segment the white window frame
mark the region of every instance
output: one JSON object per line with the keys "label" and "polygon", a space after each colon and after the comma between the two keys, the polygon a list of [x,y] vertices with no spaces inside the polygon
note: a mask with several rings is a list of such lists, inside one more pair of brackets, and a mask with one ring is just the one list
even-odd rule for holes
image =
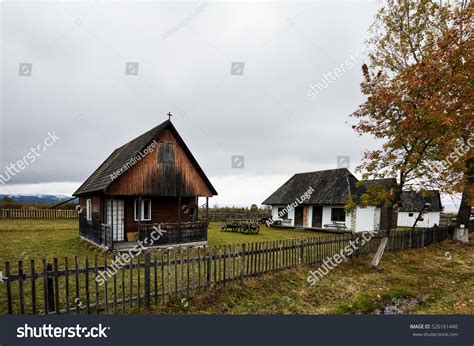
{"label": "white window frame", "polygon": [[86,199],[86,220],[88,221],[92,221],[92,199]]}
{"label": "white window frame", "polygon": [[[152,203],[151,199],[143,199],[141,200],[140,213],[140,221],[151,221],[151,216],[152,206],[151,208]],[[134,221],[139,221],[137,215],[137,204],[140,200],[139,199],[135,199],[134,202]],[[148,206],[148,212],[149,218],[145,219],[144,216],[144,207],[145,201],[147,201],[149,202]]]}

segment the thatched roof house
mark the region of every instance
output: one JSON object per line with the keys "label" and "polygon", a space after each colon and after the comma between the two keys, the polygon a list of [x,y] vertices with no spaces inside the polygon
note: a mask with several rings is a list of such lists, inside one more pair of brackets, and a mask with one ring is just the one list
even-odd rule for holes
{"label": "thatched roof house", "polygon": [[[360,202],[360,197],[368,191],[375,191],[379,188],[390,189],[398,184],[395,178],[389,178],[369,180],[361,182],[346,168],[341,168],[295,174],[286,182],[266,199],[263,203],[272,206],[273,220],[277,219],[287,226],[317,229],[331,228],[336,224],[343,224],[349,230],[357,231],[372,230],[385,230],[387,223],[387,210],[381,205],[374,205],[363,208],[359,206],[351,211],[347,211],[343,208],[351,198]],[[404,208],[415,209],[410,212],[418,211],[427,200],[418,193],[402,193],[402,202],[407,204]],[[439,197],[431,197],[433,212],[438,212],[438,218],[437,223],[439,223],[439,214],[441,203]],[[394,212],[392,224],[396,227],[398,222],[398,215]],[[427,218],[432,225],[436,218],[428,214]]]}
{"label": "thatched roof house", "polygon": [[[385,229],[387,221],[386,217],[387,213],[381,206],[369,206],[365,208],[359,207],[351,211],[347,211],[343,208],[351,198],[359,199],[361,194],[365,192],[367,185],[360,186],[356,177],[346,168],[334,169],[296,174],[266,199],[263,204],[272,205],[272,214],[274,219],[281,219],[283,223],[289,226],[316,229],[326,229],[333,228],[333,225],[343,225],[347,230],[360,231]],[[306,198],[301,198],[310,188],[314,191]],[[385,184],[391,180],[372,181],[377,184]],[[288,210],[288,205],[294,206]]]}

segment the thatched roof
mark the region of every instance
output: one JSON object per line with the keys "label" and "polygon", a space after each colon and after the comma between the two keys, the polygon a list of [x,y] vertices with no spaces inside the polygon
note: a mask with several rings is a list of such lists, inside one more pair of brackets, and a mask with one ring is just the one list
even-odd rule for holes
{"label": "thatched roof", "polygon": [[193,165],[195,167],[214,195],[218,194],[184,142],[169,119],[154,128],[139,136],[122,146],[116,149],[92,174],[79,188],[73,195],[76,196],[105,190],[112,182],[111,175],[122,167],[151,143],[153,139],[157,138],[163,129],[169,129],[174,135],[185,151]]}
{"label": "thatched roof", "polygon": [[362,181],[363,186],[367,188],[374,186],[379,187],[389,188],[393,187],[397,185],[397,182],[395,178],[383,178],[379,179],[375,179]]}
{"label": "thatched roof", "polygon": [[[397,180],[394,178],[382,178],[380,179],[376,179],[360,181],[357,185],[357,190],[356,201],[359,202],[362,200],[362,194],[368,194],[370,195],[378,193],[381,190],[389,190],[397,185]],[[376,205],[380,206],[379,204]]]}
{"label": "thatched roof", "polygon": [[[314,205],[312,204],[327,205],[332,204],[339,205],[343,205],[347,203],[350,197],[355,197],[358,202],[362,194],[366,193],[369,188],[373,186],[389,189],[396,186],[397,182],[395,178],[388,178],[368,180],[359,182],[355,176],[346,168],[327,170],[296,174],[292,177],[271,195],[261,204],[268,205],[285,205],[293,203],[298,199],[311,187],[315,190],[312,194],[310,198],[302,202],[303,205]],[[403,206],[399,211],[419,211],[425,203],[430,203],[431,207],[430,211],[438,212],[442,209],[439,191],[423,192],[403,192],[401,197]]]}
{"label": "thatched roof", "polygon": [[440,196],[440,192],[436,190],[432,190],[430,191],[419,192],[413,191],[406,191],[402,192],[401,198],[402,206],[399,210],[401,212],[419,212],[423,206],[427,203],[432,204],[429,211],[434,212],[441,212],[442,208]]}
{"label": "thatched roof", "polygon": [[295,202],[299,198],[311,187],[315,190],[311,195],[309,199],[305,200],[302,204],[329,204],[344,205],[353,194],[357,192],[357,179],[353,176],[349,170],[345,168],[335,169],[296,174],[292,177],[264,201],[262,204],[273,205],[279,204],[284,205]]}

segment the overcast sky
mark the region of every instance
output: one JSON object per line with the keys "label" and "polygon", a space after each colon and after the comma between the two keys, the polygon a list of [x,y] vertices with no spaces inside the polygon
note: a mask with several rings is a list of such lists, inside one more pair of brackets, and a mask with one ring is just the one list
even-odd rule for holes
{"label": "overcast sky", "polygon": [[[359,164],[363,151],[380,145],[369,137],[358,137],[349,125],[354,122],[349,116],[363,100],[359,86],[361,79],[360,65],[367,60],[361,51],[374,15],[380,5],[378,1],[282,2],[188,2],[184,3],[87,1],[81,2],[54,1],[37,3],[2,0],[2,62],[0,175],[9,164],[22,158],[51,134],[56,136],[56,141],[33,162],[0,187],[0,193],[45,193],[70,195],[114,149],[167,119],[166,113],[173,113],[172,121],[219,193],[210,203],[222,206],[258,204],[295,173],[337,168],[337,156],[349,156],[351,172]],[[244,155],[243,168],[232,168],[232,155]],[[313,98],[309,87],[318,83],[325,87]],[[138,63],[138,71],[134,71],[126,68],[128,62]],[[335,69],[342,65],[345,71],[334,76]]]}

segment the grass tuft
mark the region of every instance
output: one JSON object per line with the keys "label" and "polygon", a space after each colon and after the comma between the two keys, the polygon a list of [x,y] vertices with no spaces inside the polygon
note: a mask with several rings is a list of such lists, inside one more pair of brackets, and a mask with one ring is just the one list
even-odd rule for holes
{"label": "grass tuft", "polygon": [[406,298],[410,298],[415,296],[412,291],[405,287],[401,286],[397,286],[390,288],[387,292],[383,294],[383,298],[387,299]]}
{"label": "grass tuft", "polygon": [[337,307],[333,312],[335,314],[367,314],[372,312],[378,308],[378,304],[375,303],[373,299],[369,294],[365,293],[360,293],[355,299],[355,300],[350,303],[340,303]]}

